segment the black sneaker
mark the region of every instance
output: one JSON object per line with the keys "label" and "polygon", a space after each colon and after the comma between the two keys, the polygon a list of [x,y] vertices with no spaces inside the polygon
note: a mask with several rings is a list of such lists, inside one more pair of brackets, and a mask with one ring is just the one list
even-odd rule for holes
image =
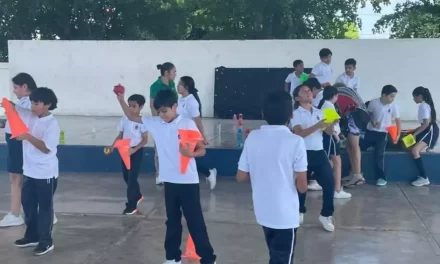
{"label": "black sneaker", "polygon": [[123,215],[133,215],[137,213],[138,211],[136,208],[134,209],[128,207],[127,206],[123,212]]}
{"label": "black sneaker", "polygon": [[45,255],[46,254],[54,249],[54,245],[52,244],[38,244],[38,245],[34,250],[34,255],[39,256]]}
{"label": "black sneaker", "polygon": [[20,248],[35,247],[39,245],[38,241],[32,241],[26,238],[21,238],[23,239],[16,240],[14,243],[15,246]]}

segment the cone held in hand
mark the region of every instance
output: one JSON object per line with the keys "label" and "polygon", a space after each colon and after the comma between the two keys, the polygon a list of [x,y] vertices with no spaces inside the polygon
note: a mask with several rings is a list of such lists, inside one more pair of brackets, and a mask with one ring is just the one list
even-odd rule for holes
{"label": "cone held in hand", "polygon": [[[193,130],[187,130],[179,129],[178,131],[180,140],[180,144],[185,147],[189,145],[191,153],[195,150],[195,149],[197,142],[203,140],[203,138],[200,133],[199,131]],[[180,171],[182,174],[186,173],[190,160],[190,158],[181,154],[180,157]]]}
{"label": "cone held in hand", "polygon": [[394,125],[394,126],[387,127],[387,130],[391,137],[394,142],[396,140],[398,135],[396,134],[398,134],[397,131],[397,126]]}
{"label": "cone held in hand", "polygon": [[125,166],[126,166],[127,170],[130,170],[131,168],[130,155],[129,151],[130,147],[130,139],[120,139],[122,140],[117,140],[114,145],[115,148],[117,148],[120,155],[122,159]]}
{"label": "cone held in hand", "polygon": [[2,104],[5,110],[5,112],[11,131],[11,138],[15,138],[29,132],[29,130],[24,123],[12,105],[8,99],[4,98],[2,100]]}

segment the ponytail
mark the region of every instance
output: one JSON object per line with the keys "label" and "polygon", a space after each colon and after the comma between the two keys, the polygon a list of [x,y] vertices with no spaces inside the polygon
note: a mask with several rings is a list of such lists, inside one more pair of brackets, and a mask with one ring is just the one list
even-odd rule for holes
{"label": "ponytail", "polygon": [[183,84],[184,87],[188,90],[189,94],[192,94],[198,103],[199,104],[199,108],[200,116],[202,116],[202,108],[201,101],[198,95],[198,91],[195,87],[195,83],[193,78],[189,76],[184,76],[180,78],[180,79]]}
{"label": "ponytail", "polygon": [[323,92],[323,97],[320,101],[318,105],[318,108],[321,109],[323,105],[326,100],[330,100],[335,96],[338,94],[338,89],[332,86],[329,86],[325,88]]}
{"label": "ponytail", "polygon": [[413,90],[412,96],[419,96],[421,95],[424,101],[430,106],[431,110],[431,123],[435,123],[436,121],[436,112],[434,104],[431,93],[430,93],[429,89],[421,86],[418,87]]}
{"label": "ponytail", "polygon": [[321,109],[323,105],[326,100],[327,99],[322,98],[319,103],[317,108],[320,109]]}

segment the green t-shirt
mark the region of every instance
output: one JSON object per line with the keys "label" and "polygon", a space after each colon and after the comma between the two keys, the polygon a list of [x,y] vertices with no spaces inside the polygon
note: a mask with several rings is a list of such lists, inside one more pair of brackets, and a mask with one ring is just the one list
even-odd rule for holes
{"label": "green t-shirt", "polygon": [[169,85],[164,84],[159,76],[158,80],[153,83],[150,87],[150,99],[154,99],[156,95],[160,90],[171,89],[176,95],[177,97],[177,92],[174,81],[169,81]]}

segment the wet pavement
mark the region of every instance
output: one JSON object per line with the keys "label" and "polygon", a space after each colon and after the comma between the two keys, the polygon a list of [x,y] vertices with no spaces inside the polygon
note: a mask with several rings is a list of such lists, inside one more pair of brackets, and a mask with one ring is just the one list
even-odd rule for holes
{"label": "wet pavement", "polygon": [[[164,259],[163,245],[165,230],[165,218],[163,188],[155,186],[153,175],[142,175],[140,182],[145,199],[140,205],[140,214],[136,216],[121,216],[125,200],[125,188],[120,174],[65,174],[60,175],[59,186],[55,198],[55,207],[59,221],[53,231],[55,250],[47,255],[40,257],[32,257],[32,249],[18,249],[13,246],[13,241],[23,235],[24,227],[0,229],[0,263],[17,264],[71,264],[114,264],[119,263],[142,264],[162,264]],[[368,185],[346,190],[353,194],[353,198],[344,201],[335,200],[335,233],[329,233],[323,230],[319,224],[318,219],[322,199],[320,192],[310,192],[307,199],[308,207],[304,225],[299,229],[295,258],[295,264],[435,264],[440,262],[440,186],[433,186],[425,188],[416,188],[403,184],[390,184],[384,188]],[[227,263],[268,264],[268,253],[261,227],[254,220],[250,184],[238,184],[231,178],[220,178],[216,190],[210,191],[201,177],[201,200],[209,235],[218,258],[217,264]],[[9,191],[8,176],[2,172],[0,179],[4,184],[0,185],[0,213],[6,213],[9,207]],[[183,239],[186,240],[187,230],[185,226]],[[186,241],[181,241],[183,250]]]}

